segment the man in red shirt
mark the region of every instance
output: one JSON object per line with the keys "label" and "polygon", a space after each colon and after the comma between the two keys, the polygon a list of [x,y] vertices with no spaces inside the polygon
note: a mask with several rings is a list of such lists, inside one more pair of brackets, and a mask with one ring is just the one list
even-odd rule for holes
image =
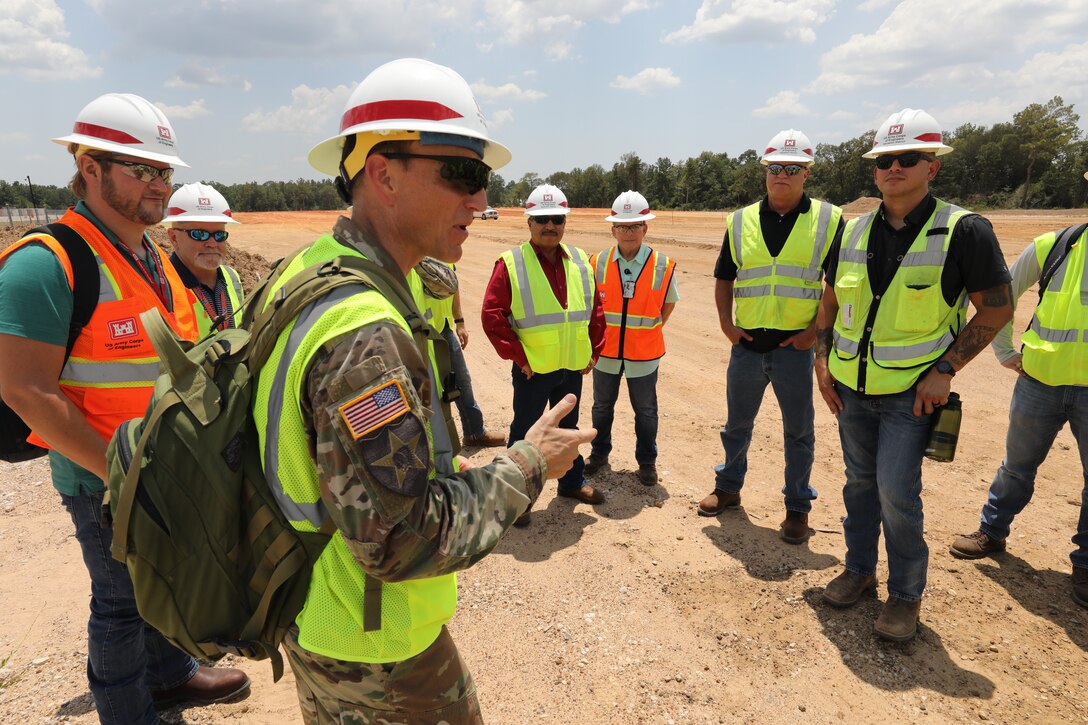
{"label": "man in red shirt", "polygon": [[[605,318],[586,253],[579,248],[561,244],[569,207],[562,190],[545,183],[532,191],[525,204],[530,241],[500,255],[486,290],[481,313],[483,328],[501,358],[512,361],[513,403],[514,414],[507,445],[520,440],[549,404],[553,405],[568,393],[581,396],[582,379],[593,367],[604,346]],[[580,454],[571,469],[558,480],[558,494],[592,504],[604,503],[604,494],[584,482],[584,458]],[[560,422],[562,428],[577,428],[578,407]],[[528,510],[514,525],[527,526],[531,520]]]}

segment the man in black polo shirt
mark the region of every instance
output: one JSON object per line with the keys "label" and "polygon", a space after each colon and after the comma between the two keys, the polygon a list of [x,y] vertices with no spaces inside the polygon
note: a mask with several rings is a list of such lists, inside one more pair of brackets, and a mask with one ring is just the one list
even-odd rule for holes
{"label": "man in black polo shirt", "polygon": [[739,504],[753,428],[767,385],[771,384],[782,412],[785,459],[784,486],[786,516],[780,527],[780,537],[788,543],[801,544],[809,538],[808,515],[817,493],[809,484],[814,455],[814,418],[812,385],[814,324],[822,287],[823,261],[841,224],[842,210],[826,202],[810,199],[803,189],[813,161],[813,146],[805,134],[790,128],[770,139],[760,161],[766,168],[766,198],[730,214],[722,247],[715,269],[715,297],[721,329],[732,345],[727,375],[727,421],[721,432],[726,462],[715,467],[715,489],[698,504],[698,514],[711,517]]}
{"label": "man in black polo shirt", "polygon": [[[846,471],[844,536],[847,548],[845,571],[827,585],[822,599],[833,606],[849,606],[874,589],[879,537],[883,525],[889,570],[888,599],[874,627],[878,636],[900,642],[915,636],[929,553],[923,535],[921,463],[935,408],[947,403],[952,377],[984,348],[1012,316],[1009,273],[988,220],[933,197],[928,190],[941,165],[936,157],[953,150],[944,144],[938,123],[926,112],[907,108],[893,115],[878,129],[873,149],[864,156],[875,159],[874,179],[883,196],[880,210],[849,221],[828,256],[827,281],[817,320],[815,368],[821,394],[838,421]],[[977,312],[966,321],[968,297]]]}

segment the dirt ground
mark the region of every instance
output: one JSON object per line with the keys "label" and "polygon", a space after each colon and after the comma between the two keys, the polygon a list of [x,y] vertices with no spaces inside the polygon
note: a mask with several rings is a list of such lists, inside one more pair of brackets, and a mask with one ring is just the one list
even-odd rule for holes
{"label": "dirt ground", "polygon": [[[593,479],[610,497],[596,508],[557,498],[551,482],[537,503],[531,527],[511,530],[492,555],[460,576],[460,605],[450,628],[475,677],[489,723],[1048,722],[1088,721],[1088,613],[1069,599],[1069,553],[1083,487],[1076,443],[1064,430],[1039,474],[1034,501],[1016,522],[1006,554],[974,563],[952,559],[946,548],[956,534],[974,531],[990,480],[1003,455],[1006,421],[1014,377],[986,351],[955,379],[953,388],[963,397],[964,419],[956,462],[923,465],[930,566],[919,635],[907,645],[890,645],[875,638],[871,629],[887,590],[844,612],[824,606],[818,598],[825,584],[840,571],[845,550],[841,531],[843,467],[835,421],[816,394],[817,449],[812,482],[820,494],[810,518],[815,534],[805,546],[787,546],[776,537],[781,517],[782,433],[774,397],[768,394],[755,430],[743,506],[713,519],[696,516],[695,503],[713,488],[713,467],[723,456],[718,433],[725,416],[725,369],[730,350],[714,313],[712,270],[724,228],[724,213],[663,213],[651,223],[648,242],[678,260],[681,300],[666,329],[668,351],[659,377],[661,485],[647,489],[635,479],[632,415],[622,395],[614,429],[613,471]],[[87,579],[68,520],[41,462],[0,467],[0,609],[5,616],[0,638],[0,683],[0,723],[93,723],[95,718],[84,675]],[[509,364],[499,360],[480,329],[478,305],[497,254],[527,238],[520,210],[501,209],[499,221],[476,221],[460,267],[470,342],[466,350],[475,390],[490,427],[504,431],[511,420]],[[299,721],[291,674],[274,685],[266,662],[240,662],[254,679],[251,698],[240,703],[167,712],[166,721],[193,723],[279,723]],[[331,228],[335,213],[241,214],[231,241],[271,260]],[[1010,264],[1034,235],[1084,219],[1084,211],[995,213],[990,215]],[[575,210],[564,240],[594,253],[611,242],[604,210]],[[1024,328],[1036,300],[1029,291],[1016,316],[1018,330]],[[580,408],[589,425],[590,386]],[[476,463],[489,461],[488,451],[477,451]]]}

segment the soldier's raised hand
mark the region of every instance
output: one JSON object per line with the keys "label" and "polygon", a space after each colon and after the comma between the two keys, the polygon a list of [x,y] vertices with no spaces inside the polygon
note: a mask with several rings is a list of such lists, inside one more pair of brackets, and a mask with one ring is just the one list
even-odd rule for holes
{"label": "soldier's raised hand", "polygon": [[547,475],[549,479],[559,478],[568,471],[579,454],[578,446],[592,442],[596,432],[594,428],[578,429],[567,429],[558,427],[560,423],[577,405],[577,396],[568,394],[555,405],[541,416],[526,433],[525,440],[533,444],[541,451],[545,458]]}

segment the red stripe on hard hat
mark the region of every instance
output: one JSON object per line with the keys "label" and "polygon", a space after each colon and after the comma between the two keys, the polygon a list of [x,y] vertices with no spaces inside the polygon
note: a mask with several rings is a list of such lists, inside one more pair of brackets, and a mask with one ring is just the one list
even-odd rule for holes
{"label": "red stripe on hard hat", "polygon": [[220,213],[224,216],[231,217],[232,219],[232,215],[231,210],[227,209]]}
{"label": "red stripe on hard hat", "polygon": [[810,148],[806,148],[802,151],[807,155],[812,156],[814,151]]}
{"label": "red stripe on hard hat", "polygon": [[563,201],[559,203],[559,207],[560,206],[565,208],[568,207],[568,202],[564,201]]}
{"label": "red stripe on hard hat", "polygon": [[76,122],[73,127],[73,133],[94,137],[106,141],[124,144],[141,144],[140,140],[124,132],[93,124],[82,122]]}
{"label": "red stripe on hard hat", "polygon": [[187,210],[183,208],[177,207],[169,207],[167,213],[170,216],[176,216],[186,214]]}
{"label": "red stripe on hard hat", "polygon": [[774,152],[778,150],[777,149],[773,147],[767,147],[765,150],[764,155],[766,155]]}
{"label": "red stripe on hard hat", "polygon": [[643,215],[651,213],[649,212],[651,211],[647,208],[639,212],[639,214]]}
{"label": "red stripe on hard hat", "polygon": [[942,143],[942,135],[939,131],[934,133],[928,133],[919,135],[915,137],[915,140],[922,142],[933,142]]}
{"label": "red stripe on hard hat", "polygon": [[343,131],[352,126],[367,122],[400,119],[439,121],[463,117],[458,112],[440,103],[431,101],[411,100],[386,100],[359,105],[347,110],[343,115],[340,130]]}
{"label": "red stripe on hard hat", "polygon": [[527,202],[525,208],[528,209],[534,207],[532,206],[536,206],[536,204],[532,202]]}

